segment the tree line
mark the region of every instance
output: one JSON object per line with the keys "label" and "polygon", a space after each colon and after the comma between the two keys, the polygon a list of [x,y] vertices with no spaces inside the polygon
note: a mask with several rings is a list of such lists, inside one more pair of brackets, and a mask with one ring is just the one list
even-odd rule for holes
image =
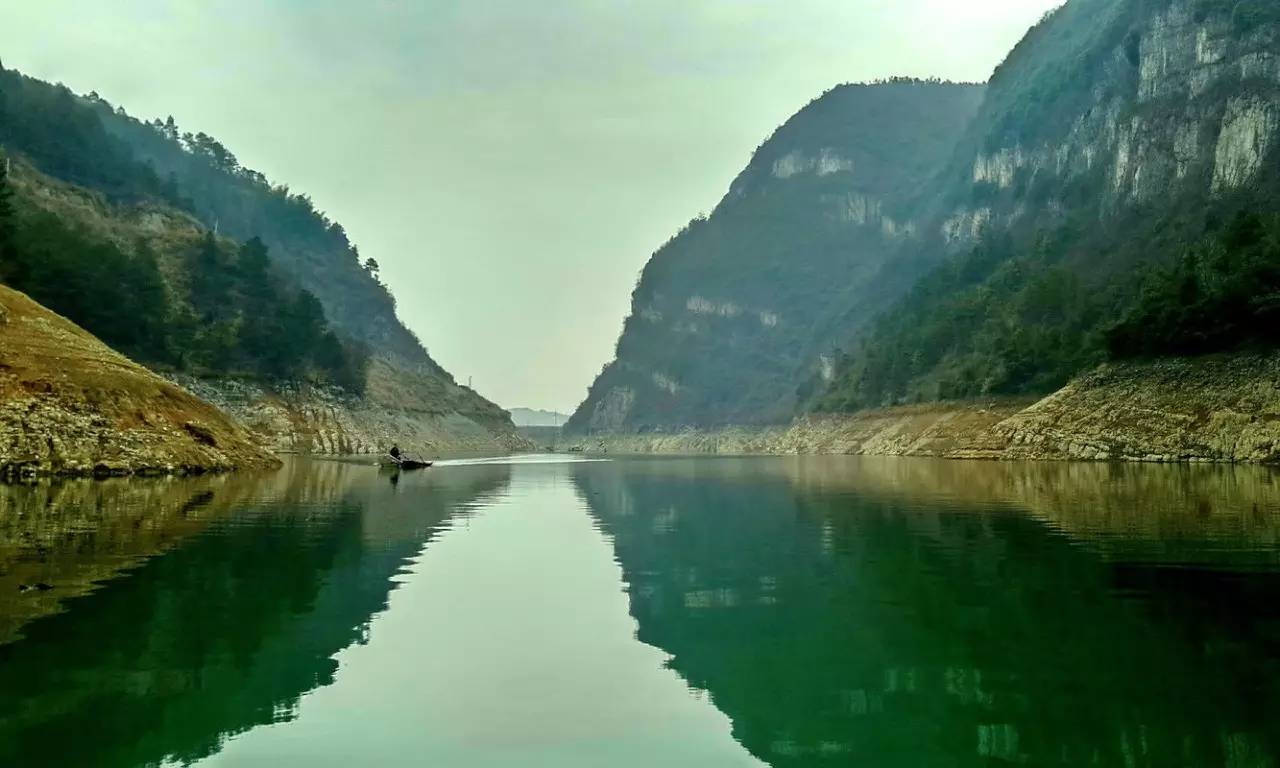
{"label": "tree line", "polygon": [[1106,332],[1107,352],[1116,359],[1170,355],[1196,355],[1248,347],[1272,347],[1280,345],[1280,217],[1242,211],[1221,230],[1186,250],[1172,266],[1149,269],[1143,278],[1138,298],[1120,321]]}
{"label": "tree line", "polygon": [[1246,209],[1210,223],[1202,235],[1182,244],[1174,260],[1147,262],[1126,279],[1116,278],[1104,286],[1086,285],[1077,271],[1061,262],[1072,233],[1044,234],[1032,247],[1018,248],[1008,235],[990,235],[969,252],[949,260],[917,284],[903,302],[881,317],[852,353],[840,355],[837,379],[823,393],[815,380],[802,387],[800,395],[821,410],[846,411],[925,400],[953,400],[1002,395],[1041,395],[1060,387],[1079,372],[1104,361],[1195,355],[1280,347],[1280,216]]}
{"label": "tree line", "polygon": [[291,289],[272,269],[268,248],[256,237],[231,250],[210,232],[179,257],[186,285],[166,282],[157,253],[143,241],[130,251],[75,226],[48,212],[16,204],[4,162],[0,156],[0,280],[63,315],[131,357],[153,365],[191,373],[249,375],[273,381],[310,381],[330,383],[359,394],[364,390],[369,354],[365,346],[343,340],[330,326],[321,303],[309,291]]}

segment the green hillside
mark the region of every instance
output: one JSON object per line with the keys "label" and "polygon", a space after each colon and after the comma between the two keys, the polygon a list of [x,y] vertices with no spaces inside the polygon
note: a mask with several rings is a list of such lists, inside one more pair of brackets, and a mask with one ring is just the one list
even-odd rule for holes
{"label": "green hillside", "polygon": [[[247,377],[265,382],[333,384],[357,395],[367,390],[371,358],[398,384],[390,407],[440,415],[458,413],[486,429],[513,432],[503,410],[457,383],[433,361],[414,335],[397,319],[393,296],[379,278],[376,261],[362,258],[340,224],[330,219],[308,198],[243,166],[223,144],[201,132],[180,131],[172,119],[141,121],[94,93],[87,96],[0,67],[0,149],[8,158],[0,216],[0,281],[22,290],[134,358],[158,369],[220,377]],[[379,386],[370,396],[380,401],[392,395]]]}

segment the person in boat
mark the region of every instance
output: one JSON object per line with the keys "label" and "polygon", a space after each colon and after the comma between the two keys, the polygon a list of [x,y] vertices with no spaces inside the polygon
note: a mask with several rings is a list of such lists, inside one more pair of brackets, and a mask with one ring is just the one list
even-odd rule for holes
{"label": "person in boat", "polygon": [[398,464],[403,462],[402,454],[397,445],[393,444],[388,453],[394,462]]}

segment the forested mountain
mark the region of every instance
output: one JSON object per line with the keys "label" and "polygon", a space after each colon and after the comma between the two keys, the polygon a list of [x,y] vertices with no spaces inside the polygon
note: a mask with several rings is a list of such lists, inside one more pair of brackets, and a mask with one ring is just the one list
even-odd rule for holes
{"label": "forested mountain", "polygon": [[1223,351],[1280,340],[1272,326],[1280,282],[1280,170],[1276,137],[1280,122],[1280,6],[1268,0],[1073,0],[1034,28],[993,75],[985,103],[938,191],[939,213],[929,225],[945,232],[950,242],[946,259],[879,320],[871,332],[852,342],[829,389],[814,402],[819,409],[849,410],[895,403],[1006,394],[1046,394],[1089,367],[1110,358]]}
{"label": "forested mountain", "polygon": [[[970,89],[974,113],[898,112],[882,145],[915,162],[894,185],[870,163],[844,163],[845,154],[819,147],[846,147],[885,127],[885,110],[853,108],[841,116],[832,96],[877,93],[884,85],[836,90],[793,118],[761,151],[708,222],[698,221],[655,256],[645,270],[613,364],[607,367],[570,425],[578,430],[625,431],[781,421],[805,409],[844,411],[940,399],[1046,394],[1101,361],[1135,356],[1196,354],[1280,342],[1271,325],[1280,292],[1280,6],[1272,0],[1072,0],[1034,27],[999,67],[984,90]],[[872,210],[853,203],[849,219],[858,223],[868,209],[887,219],[897,243],[882,248],[826,235],[832,224],[820,216],[829,189],[805,191],[805,214],[796,216],[784,181],[808,178],[882,198]],[[795,155],[781,142],[800,124],[824,138]],[[806,308],[783,314],[766,302],[772,295]],[[755,198],[743,191],[771,173],[776,180]],[[728,332],[761,311],[754,334]],[[748,215],[733,218],[745,199],[756,202]]]}
{"label": "forested mountain", "polygon": [[183,204],[202,221],[239,242],[258,237],[272,252],[274,260],[304,288],[319,297],[337,327],[355,339],[410,362],[443,372],[429,357],[417,339],[396,319],[394,298],[378,278],[377,261],[361,258],[342,226],[319,211],[307,195],[292,192],[287,185],[271,184],[261,173],[242,166],[234,154],[214,138],[202,133],[182,132],[171,117],[142,123],[92,93],[88,99],[108,133],[124,141],[138,161],[155,170],[165,189],[176,190]]}
{"label": "forested mountain", "polygon": [[961,128],[979,107],[983,87],[934,82],[896,81],[878,84],[842,86],[822,95],[785,124],[761,147],[709,217],[695,219],[652,257],[640,278],[616,353],[569,424],[571,430],[642,430],[688,424],[757,423],[784,419],[795,410],[797,383],[822,364],[820,356],[907,286],[917,268],[899,257],[936,236],[916,226],[915,194],[951,157]]}
{"label": "forested mountain", "polygon": [[206,134],[180,131],[172,119],[140,122],[95,94],[84,96],[0,67],[0,148],[6,173],[0,177],[0,281],[23,291],[135,358],[161,370],[200,376],[247,377],[269,385],[330,384],[352,395],[364,395],[371,379],[381,383],[368,397],[392,409],[408,409],[437,421],[461,415],[445,432],[470,435],[496,430],[504,439],[515,433],[504,411],[454,382],[396,317],[394,299],[379,279],[376,261],[361,258],[340,224],[329,219],[307,198],[241,165],[228,148]]}

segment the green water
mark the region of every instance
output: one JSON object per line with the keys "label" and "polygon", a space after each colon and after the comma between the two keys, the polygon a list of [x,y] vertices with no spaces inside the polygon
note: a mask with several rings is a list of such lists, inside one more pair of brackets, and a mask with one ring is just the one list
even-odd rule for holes
{"label": "green water", "polygon": [[356,464],[299,461],[272,475],[0,488],[0,766],[1002,766],[1280,766],[1280,487],[1267,469],[970,463],[858,458],[644,459],[578,463],[532,457],[508,461],[456,463],[396,478]]}

